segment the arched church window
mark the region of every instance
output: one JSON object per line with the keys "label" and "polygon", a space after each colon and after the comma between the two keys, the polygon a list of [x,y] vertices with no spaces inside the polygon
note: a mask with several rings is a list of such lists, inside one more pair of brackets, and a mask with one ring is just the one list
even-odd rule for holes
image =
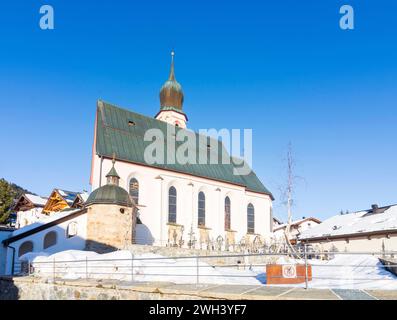
{"label": "arched church window", "polygon": [[231,228],[231,202],[229,197],[226,197],[225,200],[225,210],[224,215],[225,223],[224,228],[225,226],[225,230],[230,230]]}
{"label": "arched church window", "polygon": [[177,205],[177,193],[176,188],[172,186],[172,187],[169,188],[169,207],[168,222],[171,223],[176,223]]}
{"label": "arched church window", "polygon": [[134,200],[135,204],[138,204],[139,202],[139,183],[136,178],[132,178],[130,181],[129,186],[129,193],[133,200]]}
{"label": "arched church window", "polygon": [[19,257],[20,257],[25,254],[33,251],[33,242],[31,241],[26,241],[19,247],[18,256]]}
{"label": "arched church window", "polygon": [[250,203],[247,208],[247,233],[252,234],[256,233],[255,232],[255,211],[254,206]]}
{"label": "arched church window", "polygon": [[52,246],[56,245],[57,241],[57,235],[55,231],[50,231],[52,232],[49,232],[45,235],[43,243],[43,248],[46,249]]}
{"label": "arched church window", "polygon": [[198,196],[198,225],[201,226],[205,226],[205,196],[204,192],[200,192]]}

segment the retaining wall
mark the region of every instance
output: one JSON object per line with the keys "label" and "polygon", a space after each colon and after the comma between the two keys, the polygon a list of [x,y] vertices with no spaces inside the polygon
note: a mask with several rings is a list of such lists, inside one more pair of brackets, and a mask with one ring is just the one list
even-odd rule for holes
{"label": "retaining wall", "polygon": [[[60,279],[55,281],[55,283],[51,280],[32,277],[0,277],[0,300],[194,300],[199,300],[204,298],[191,294],[184,294],[178,291],[161,293],[158,289],[167,284],[145,283],[125,283],[118,281],[73,280],[69,280],[65,281]],[[204,299],[212,299],[208,297]]]}
{"label": "retaining wall", "polygon": [[[221,251],[212,251],[206,250],[192,249],[173,247],[166,247],[138,245],[131,245],[127,248],[135,255],[138,255],[146,253],[152,253],[160,255],[167,257],[182,257],[199,256],[203,257],[210,256],[221,256],[232,255],[245,254],[241,252],[237,253]],[[199,260],[209,264],[243,264],[247,265],[254,264],[261,264],[274,263],[280,257],[274,256],[257,256],[243,257],[227,257],[207,258],[203,258]]]}

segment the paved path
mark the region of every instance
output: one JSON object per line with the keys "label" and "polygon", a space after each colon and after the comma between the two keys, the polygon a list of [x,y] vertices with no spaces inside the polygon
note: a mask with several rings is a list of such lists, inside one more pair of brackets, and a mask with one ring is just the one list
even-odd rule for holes
{"label": "paved path", "polygon": [[[202,284],[198,285],[190,284],[175,284],[167,282],[117,282],[116,287],[124,290],[149,291],[153,291],[167,295],[187,295],[201,299],[215,299],[238,300],[397,300],[397,291],[389,290],[369,290],[325,289],[307,289],[296,287],[265,286],[261,285],[256,286],[250,285],[218,285]],[[114,281],[106,280],[101,284],[105,286],[109,285],[115,286]]]}
{"label": "paved path", "polygon": [[[0,282],[5,286],[8,284],[14,288],[25,290],[30,287],[42,288],[48,286],[47,290],[64,290],[76,290],[97,292],[96,290],[103,292],[109,291],[108,296],[113,296],[115,291],[120,299],[132,299],[130,297],[136,297],[143,294],[145,300],[148,296],[151,299],[210,299],[233,300],[397,300],[397,290],[356,290],[334,289],[315,289],[311,288],[307,289],[296,287],[273,286],[257,285],[242,285],[186,284],[176,284],[168,282],[146,282],[107,280],[81,279],[77,280],[55,279],[55,281],[43,278],[35,277],[0,277]],[[0,300],[7,298],[0,293]],[[121,292],[125,294],[118,294]]]}
{"label": "paved path", "polygon": [[339,289],[338,289],[333,289],[332,291],[343,300],[378,300],[375,297],[362,290]]}

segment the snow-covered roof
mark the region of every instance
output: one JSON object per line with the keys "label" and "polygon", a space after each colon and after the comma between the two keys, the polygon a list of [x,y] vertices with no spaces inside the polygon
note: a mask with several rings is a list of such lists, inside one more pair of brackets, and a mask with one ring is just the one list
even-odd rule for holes
{"label": "snow-covered roof", "polygon": [[312,228],[301,233],[298,239],[320,238],[333,237],[337,236],[376,232],[390,230],[397,230],[397,205],[390,206],[379,208],[382,213],[373,213],[372,210],[368,210],[360,211],[348,214],[338,215],[332,217],[324,221],[320,224]]}
{"label": "snow-covered roof", "polygon": [[11,237],[15,236],[34,229],[38,227],[49,223],[55,221],[59,219],[67,216],[80,210],[82,209],[77,209],[75,210],[61,211],[53,214],[44,218],[43,218],[39,221],[26,226],[15,230],[12,234]]}
{"label": "snow-covered roof", "polygon": [[85,192],[83,192],[79,194],[83,201],[86,202],[89,196],[89,193]]}
{"label": "snow-covered roof", "polygon": [[273,222],[279,223],[277,224],[280,225],[282,224],[282,221],[276,217],[274,215],[273,217]]}
{"label": "snow-covered roof", "polygon": [[37,205],[44,206],[48,200],[48,198],[46,198],[30,194],[25,194],[25,197],[35,205]]}
{"label": "snow-covered roof", "polygon": [[55,189],[64,199],[68,204],[72,204],[79,193],[77,192],[70,191],[59,189]]}
{"label": "snow-covered roof", "polygon": [[[307,221],[312,221],[319,224],[321,221],[313,217],[309,217],[307,218],[303,218],[298,220],[292,221],[291,226],[298,226],[304,222]],[[279,225],[275,227],[273,231],[275,231],[286,228],[288,224],[286,223]]]}

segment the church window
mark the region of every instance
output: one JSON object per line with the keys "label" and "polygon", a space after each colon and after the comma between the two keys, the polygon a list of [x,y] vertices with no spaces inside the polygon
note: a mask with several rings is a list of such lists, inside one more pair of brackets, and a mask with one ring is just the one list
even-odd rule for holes
{"label": "church window", "polygon": [[224,211],[225,217],[225,230],[230,230],[231,228],[231,202],[229,197],[226,197],[225,200],[225,213]]}
{"label": "church window", "polygon": [[202,192],[200,192],[198,196],[198,225],[201,226],[205,226],[205,194]]}
{"label": "church window", "polygon": [[43,244],[43,248],[46,249],[52,246],[56,245],[57,241],[57,235],[55,231],[51,231],[45,235]]}
{"label": "church window", "polygon": [[132,178],[130,181],[129,188],[129,193],[133,200],[134,200],[135,204],[138,204],[139,202],[139,183],[136,178]]}
{"label": "church window", "polygon": [[247,208],[247,232],[250,234],[254,234],[255,232],[255,211],[254,206],[250,203]]}
{"label": "church window", "polygon": [[19,248],[18,255],[18,257],[20,257],[25,254],[33,251],[33,242],[31,241],[27,241],[23,243],[22,244]]}
{"label": "church window", "polygon": [[172,186],[172,187],[169,188],[169,211],[168,222],[171,223],[176,223],[177,205],[177,193],[176,188]]}

